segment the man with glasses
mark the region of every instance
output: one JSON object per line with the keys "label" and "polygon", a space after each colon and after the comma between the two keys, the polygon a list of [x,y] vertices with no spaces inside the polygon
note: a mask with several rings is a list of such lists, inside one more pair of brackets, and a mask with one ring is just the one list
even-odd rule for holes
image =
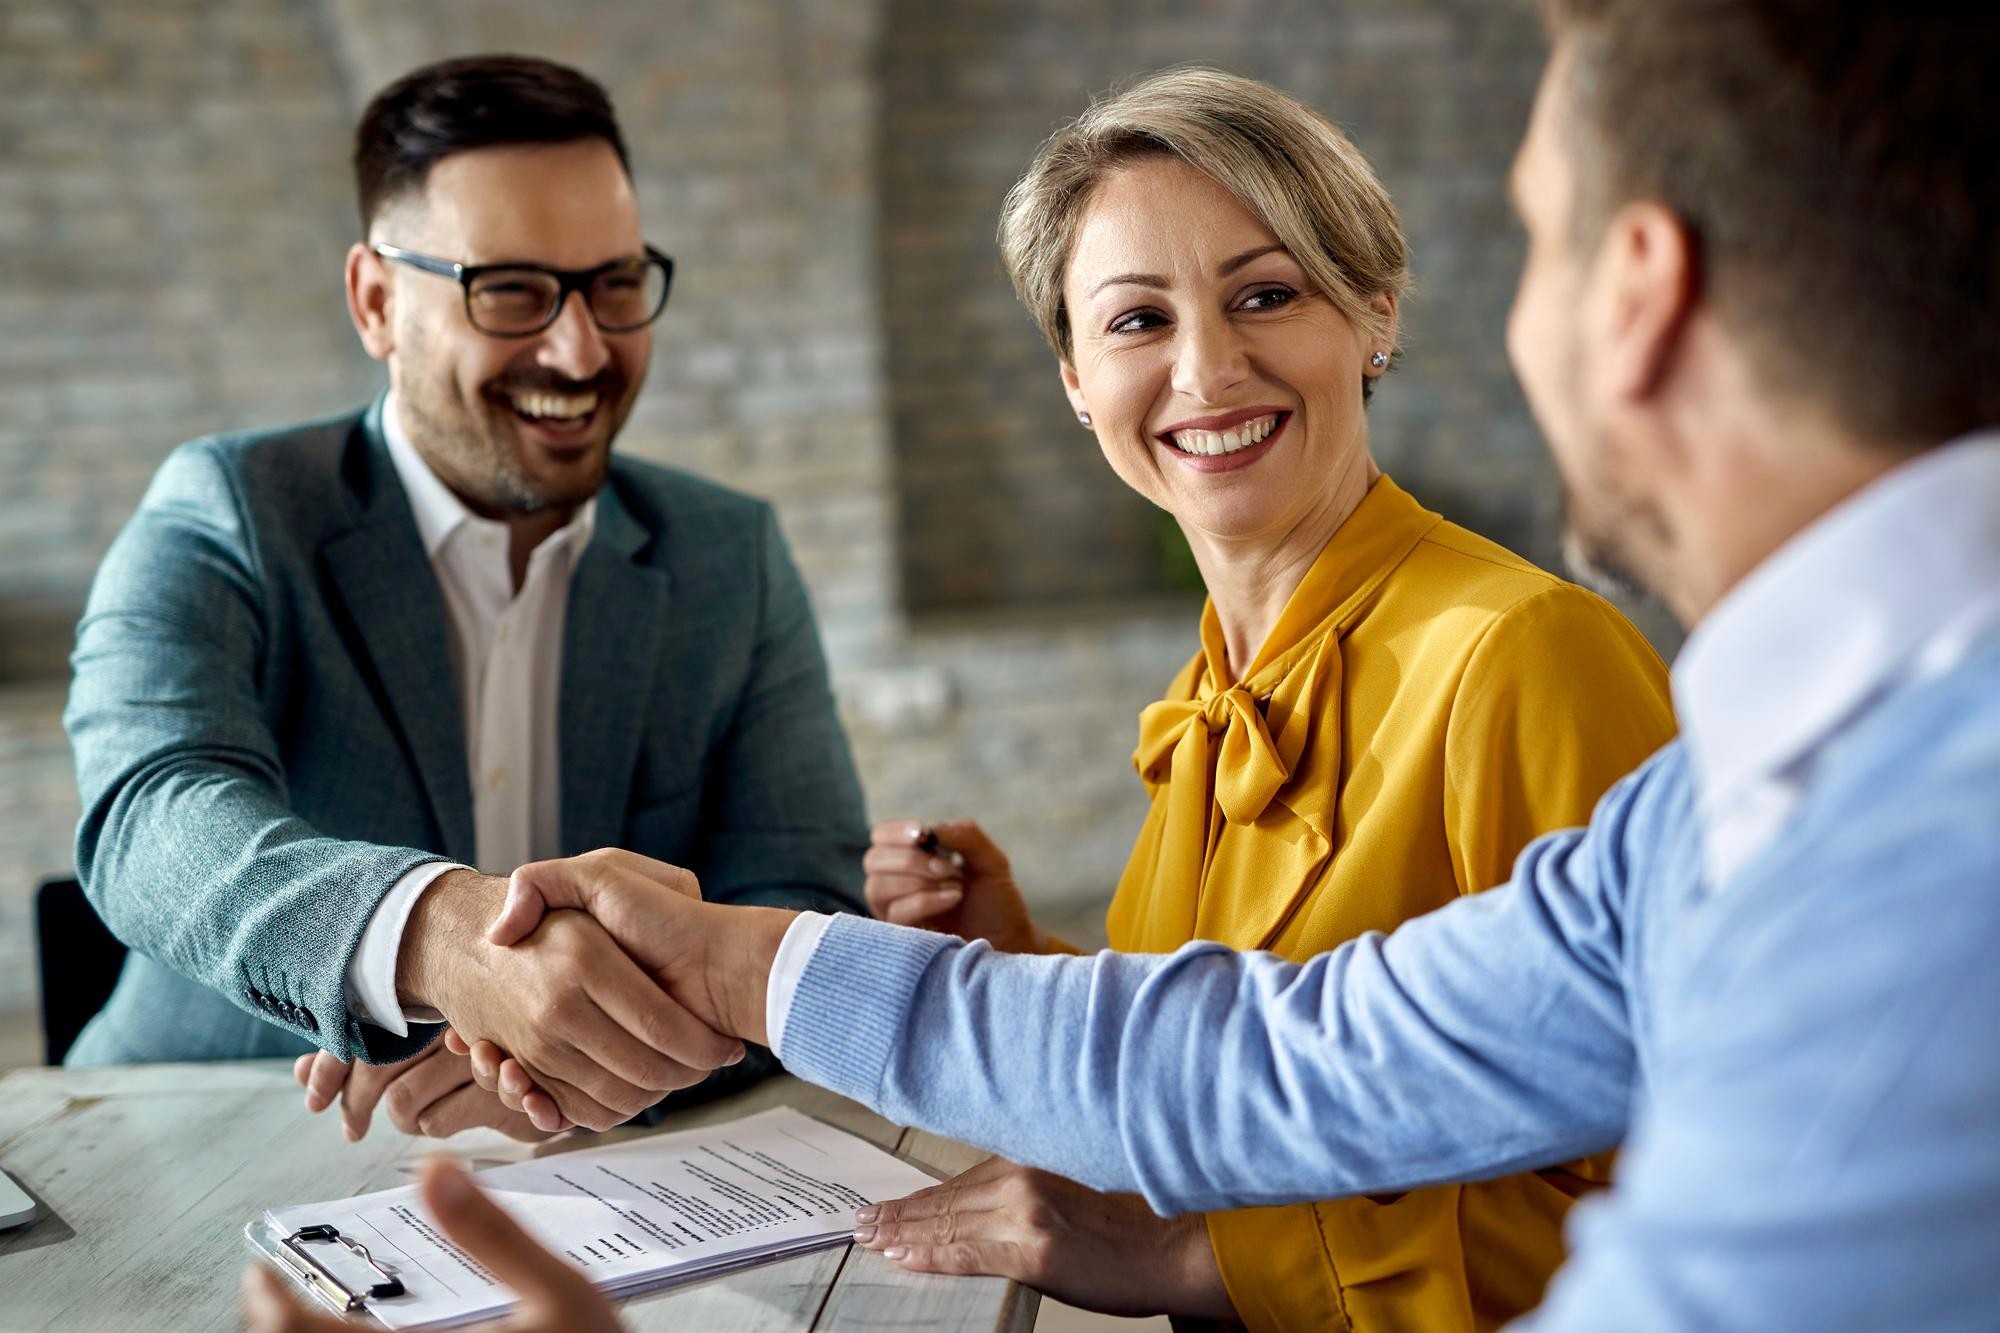
{"label": "man with glasses", "polygon": [[674,265],[644,240],[621,133],[603,89],[580,73],[540,60],[480,56],[419,69],[379,94],[361,118],[354,157],[364,238],[346,257],[347,303],[365,349],[388,368],[389,392],[366,411],[323,423],[195,441],[174,452],[101,568],[79,634],[68,717],[85,811],[78,838],[79,875],[106,923],[133,948],[115,994],[75,1044],[72,1063],[296,1055],[315,1110],[340,1095],[350,1137],[362,1133],[379,1098],[405,1130],[445,1133],[479,1122],[527,1135],[532,1127],[473,1088],[464,1058],[432,1043],[440,1019],[518,1043],[576,1122],[608,1127],[745,1053],[680,1010],[588,917],[567,913],[526,950],[492,950],[480,938],[518,864],[615,843],[698,868],[710,899],[856,911],[865,816],[804,590],[767,506],[690,477],[611,455],[643,382]]}

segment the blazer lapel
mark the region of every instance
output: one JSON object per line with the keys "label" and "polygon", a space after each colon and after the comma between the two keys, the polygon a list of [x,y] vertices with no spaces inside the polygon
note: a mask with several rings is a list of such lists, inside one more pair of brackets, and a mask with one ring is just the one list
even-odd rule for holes
{"label": "blazer lapel", "polygon": [[618,843],[621,837],[651,689],[661,653],[670,582],[667,572],[635,562],[654,537],[620,504],[614,482],[599,491],[594,535],[577,563],[571,582],[560,690],[561,847],[567,856]]}
{"label": "blazer lapel", "polygon": [[350,465],[358,520],[352,528],[325,541],[319,551],[334,596],[343,607],[384,709],[399,731],[426,793],[444,845],[433,850],[470,865],[477,861],[461,703],[453,678],[442,596],[379,431],[380,400],[362,422],[359,454]]}

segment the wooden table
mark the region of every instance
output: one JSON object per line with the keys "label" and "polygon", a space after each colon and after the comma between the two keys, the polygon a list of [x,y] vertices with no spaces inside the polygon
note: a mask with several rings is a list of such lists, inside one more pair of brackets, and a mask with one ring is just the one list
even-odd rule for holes
{"label": "wooden table", "polygon": [[[240,1233],[246,1221],[273,1205],[337,1198],[402,1184],[437,1142],[401,1136],[380,1116],[362,1144],[345,1143],[336,1112],[308,1114],[287,1062],[247,1061],[215,1064],[19,1070],[0,1078],[0,1163],[42,1207],[36,1222],[0,1234],[0,1328],[120,1331],[235,1328],[239,1270],[254,1257]],[[1007,1281],[911,1275],[868,1251],[843,1246],[631,1300],[621,1310],[633,1330],[826,1330],[900,1328],[1023,1333],[1035,1324],[1038,1295]],[[797,1107],[946,1175],[970,1166],[982,1155],[957,1143],[897,1127],[858,1105],[786,1076],[729,1099],[678,1115],[661,1128],[689,1128],[782,1104]],[[483,1130],[448,1141],[476,1167],[604,1142],[613,1137],[573,1134],[532,1149]]]}

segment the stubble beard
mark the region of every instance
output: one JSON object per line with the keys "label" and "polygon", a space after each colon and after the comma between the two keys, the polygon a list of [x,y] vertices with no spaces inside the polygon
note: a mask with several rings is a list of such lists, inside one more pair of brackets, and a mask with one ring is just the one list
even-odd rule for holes
{"label": "stubble beard", "polygon": [[499,415],[507,411],[481,394],[472,405],[457,402],[450,379],[420,379],[411,375],[401,387],[402,406],[413,441],[422,441],[421,451],[452,488],[475,509],[483,508],[494,514],[530,515],[582,504],[601,488],[607,471],[610,446],[622,424],[629,401],[621,401],[622,389],[607,385],[600,412],[615,413],[592,475],[556,492],[527,472]]}
{"label": "stubble beard", "polygon": [[1666,552],[1671,546],[1671,534],[1663,514],[1653,502],[1636,496],[1619,479],[1608,441],[1600,430],[1585,428],[1589,475],[1579,485],[1563,479],[1564,528],[1562,551],[1565,566],[1573,580],[1605,596],[1615,598],[1662,597],[1663,591],[1648,569],[1647,550]]}

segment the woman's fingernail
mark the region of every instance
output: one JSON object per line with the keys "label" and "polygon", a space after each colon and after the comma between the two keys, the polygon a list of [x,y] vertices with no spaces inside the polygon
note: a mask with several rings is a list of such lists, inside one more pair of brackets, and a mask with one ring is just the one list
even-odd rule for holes
{"label": "woman's fingernail", "polygon": [[874,1205],[868,1205],[857,1210],[855,1216],[856,1224],[871,1224],[877,1221],[879,1217],[879,1208]]}
{"label": "woman's fingernail", "polygon": [[908,1255],[907,1247],[893,1246],[882,1251],[883,1256],[892,1261],[900,1261]]}
{"label": "woman's fingernail", "polygon": [[938,900],[940,905],[948,907],[957,905],[963,899],[963,891],[958,889],[947,889],[940,892]]}
{"label": "woman's fingernail", "polygon": [[873,1241],[877,1234],[877,1228],[873,1226],[859,1226],[852,1232],[852,1238],[854,1242],[866,1245]]}

